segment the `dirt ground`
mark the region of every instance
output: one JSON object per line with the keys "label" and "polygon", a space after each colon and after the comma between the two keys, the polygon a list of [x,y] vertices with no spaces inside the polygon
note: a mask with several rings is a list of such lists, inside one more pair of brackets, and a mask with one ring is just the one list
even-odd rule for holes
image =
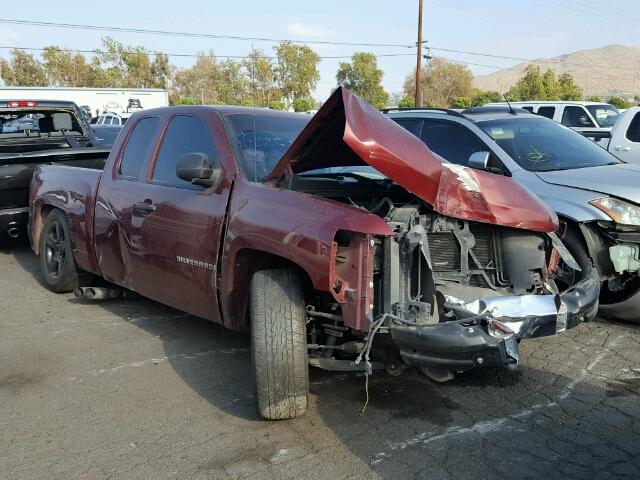
{"label": "dirt ground", "polygon": [[521,343],[521,367],[516,371],[484,370],[462,375],[448,384],[436,384],[412,370],[397,378],[377,373],[369,381],[370,402],[364,416],[356,415],[364,400],[364,376],[311,371],[310,411],[304,418],[270,423],[257,418],[254,404],[248,338],[145,299],[89,302],[50,292],[40,285],[38,260],[26,246],[0,249],[0,477],[5,478],[395,478],[640,478],[640,326],[602,320],[585,324],[560,336]]}

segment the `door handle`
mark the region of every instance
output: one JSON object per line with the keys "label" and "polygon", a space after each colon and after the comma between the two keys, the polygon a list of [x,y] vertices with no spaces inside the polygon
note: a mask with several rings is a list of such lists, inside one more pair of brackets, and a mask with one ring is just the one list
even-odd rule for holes
{"label": "door handle", "polygon": [[156,211],[156,208],[152,203],[148,202],[136,202],[134,205],[134,210],[151,213]]}
{"label": "door handle", "polygon": [[613,148],[617,151],[630,151],[631,148],[627,146],[627,147],[620,146],[616,146]]}

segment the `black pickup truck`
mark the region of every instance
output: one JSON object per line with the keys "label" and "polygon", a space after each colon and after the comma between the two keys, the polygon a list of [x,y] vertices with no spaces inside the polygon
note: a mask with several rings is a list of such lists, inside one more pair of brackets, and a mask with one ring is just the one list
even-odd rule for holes
{"label": "black pickup truck", "polygon": [[63,164],[81,167],[102,168],[110,147],[106,142],[97,137],[75,103],[64,101],[0,100],[0,239],[8,237],[16,238],[23,234],[28,220],[28,190],[34,170],[38,165],[49,164]]}

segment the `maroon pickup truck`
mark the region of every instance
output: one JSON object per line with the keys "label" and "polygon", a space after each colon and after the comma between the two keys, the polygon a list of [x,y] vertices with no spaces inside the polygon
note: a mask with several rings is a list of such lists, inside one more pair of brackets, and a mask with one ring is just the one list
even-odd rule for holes
{"label": "maroon pickup truck", "polygon": [[[293,418],[306,412],[309,365],[330,370],[386,370],[394,375],[413,365],[436,381],[447,381],[456,373],[482,366],[517,366],[520,339],[553,335],[596,315],[599,282],[592,271],[583,272],[578,283],[570,281],[577,265],[554,233],[558,218],[542,202],[510,178],[451,164],[433,154],[420,140],[348,91],[339,88],[309,123],[308,117],[275,111],[224,106],[177,107],[137,112],[128,121],[101,171],[63,166],[40,166],[31,184],[29,232],[33,249],[40,256],[43,279],[54,292],[73,291],[95,298],[129,290],[236,330],[251,332],[258,410],[267,419]],[[109,288],[90,287],[97,280]]]}

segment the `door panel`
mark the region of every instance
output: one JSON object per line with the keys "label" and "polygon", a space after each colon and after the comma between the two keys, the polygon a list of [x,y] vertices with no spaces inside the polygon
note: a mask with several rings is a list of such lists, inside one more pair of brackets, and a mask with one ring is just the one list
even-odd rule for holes
{"label": "door panel", "polygon": [[95,238],[96,256],[100,271],[104,278],[113,283],[128,288],[132,288],[130,243],[131,223],[133,207],[137,197],[136,190],[145,180],[145,173],[154,151],[160,131],[160,117],[144,117],[139,120],[130,132],[122,154],[109,171],[104,170],[99,186],[95,208]]}
{"label": "door panel", "polygon": [[214,193],[177,177],[176,168],[179,160],[186,154],[205,153],[213,169],[221,168],[213,138],[207,125],[197,117],[186,115],[176,115],[170,119],[148,182],[141,185],[136,194],[131,220],[131,267],[133,274],[132,282],[134,290],[148,297],[196,315],[213,320],[219,320],[216,286],[216,268],[219,244],[230,188],[229,184],[223,182]]}

